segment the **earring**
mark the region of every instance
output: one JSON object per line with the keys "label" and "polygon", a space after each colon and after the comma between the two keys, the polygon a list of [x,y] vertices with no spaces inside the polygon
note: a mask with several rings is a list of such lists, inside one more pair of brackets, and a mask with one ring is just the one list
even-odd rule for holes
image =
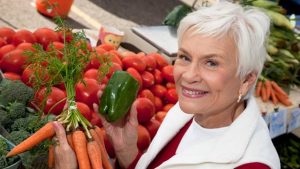
{"label": "earring", "polygon": [[242,95],[240,92],[237,102],[238,103],[241,101]]}

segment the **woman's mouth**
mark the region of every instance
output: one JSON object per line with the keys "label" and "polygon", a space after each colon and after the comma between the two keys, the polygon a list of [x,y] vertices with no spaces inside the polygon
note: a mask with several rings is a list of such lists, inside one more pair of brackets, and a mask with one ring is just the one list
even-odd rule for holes
{"label": "woman's mouth", "polygon": [[199,90],[187,88],[183,87],[182,90],[182,92],[183,96],[191,98],[199,98],[204,96],[209,93],[208,92],[208,91]]}

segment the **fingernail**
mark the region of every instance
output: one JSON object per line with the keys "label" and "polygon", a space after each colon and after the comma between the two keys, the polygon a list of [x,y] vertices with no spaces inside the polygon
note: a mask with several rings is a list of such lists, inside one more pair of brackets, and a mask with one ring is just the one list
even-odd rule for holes
{"label": "fingernail", "polygon": [[59,129],[58,122],[56,121],[53,122],[53,126],[55,129]]}

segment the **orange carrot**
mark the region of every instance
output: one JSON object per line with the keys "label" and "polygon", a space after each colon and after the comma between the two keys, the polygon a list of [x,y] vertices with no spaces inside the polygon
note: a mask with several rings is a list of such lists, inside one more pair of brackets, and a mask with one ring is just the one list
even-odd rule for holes
{"label": "orange carrot", "polygon": [[276,96],[275,91],[274,92],[273,88],[271,88],[271,98],[274,105],[277,105],[278,104],[278,100]]}
{"label": "orange carrot", "polygon": [[100,148],[98,144],[94,139],[93,141],[89,141],[87,144],[87,148],[90,161],[93,169],[103,169],[102,164],[101,153]]}
{"label": "orange carrot", "polygon": [[275,92],[276,96],[281,103],[286,106],[291,106],[292,104],[292,103],[289,99],[289,98],[284,95],[283,95],[280,93],[276,92],[276,94]]}
{"label": "orange carrot", "polygon": [[257,97],[259,97],[261,94],[262,85],[262,81],[258,81],[256,88],[255,95]]}
{"label": "orange carrot", "polygon": [[49,138],[53,137],[55,134],[54,128],[53,127],[52,122],[49,122],[41,128],[25,140],[19,144],[14,147],[6,156],[8,157],[12,157],[13,156],[24,152],[30,149],[36,145]]}
{"label": "orange carrot", "polygon": [[103,134],[102,130],[97,126],[96,126],[94,130],[95,130],[99,137],[103,146],[105,146]]}
{"label": "orange carrot", "polygon": [[79,169],[91,169],[91,167],[88,155],[87,148],[87,140],[83,131],[78,130],[73,132],[72,137],[74,148],[76,154],[77,160],[79,164]]}
{"label": "orange carrot", "polygon": [[93,139],[97,142],[97,145],[98,143],[100,147],[101,143],[102,145],[101,140],[98,135],[94,129],[91,129],[89,130],[91,134]]}
{"label": "orange carrot", "polygon": [[101,156],[102,162],[104,169],[113,169],[113,168],[110,162],[109,157],[105,148],[105,146],[100,145],[99,148],[100,146]]}
{"label": "orange carrot", "polygon": [[68,133],[67,134],[67,139],[68,143],[73,150],[74,150],[74,147],[72,137],[72,133],[70,132]]}
{"label": "orange carrot", "polygon": [[54,146],[53,145],[49,145],[48,161],[48,168],[50,169],[54,168],[54,161],[55,163],[54,158]]}
{"label": "orange carrot", "polygon": [[113,167],[111,165],[109,160],[109,156],[106,150],[104,140],[103,134],[100,128],[96,126],[95,129],[95,130],[99,137],[101,141],[101,144],[99,145],[100,147],[102,158],[102,162],[105,169],[112,169]]}
{"label": "orange carrot", "polygon": [[267,100],[269,100],[271,95],[271,88],[272,90],[271,82],[268,80],[266,80],[265,83],[266,92],[266,96]]}
{"label": "orange carrot", "polygon": [[287,94],[276,82],[272,81],[271,82],[272,87],[276,92],[277,93],[287,98],[288,98],[288,95]]}
{"label": "orange carrot", "polygon": [[263,93],[261,95],[263,103],[264,102],[268,101],[267,100],[267,96],[265,84],[262,84],[262,89],[261,93]]}

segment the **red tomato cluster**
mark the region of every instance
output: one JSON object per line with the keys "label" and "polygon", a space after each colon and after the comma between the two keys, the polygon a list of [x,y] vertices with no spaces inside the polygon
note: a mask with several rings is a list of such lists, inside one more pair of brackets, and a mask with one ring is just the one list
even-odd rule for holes
{"label": "red tomato cluster", "polygon": [[[146,54],[144,53],[134,53],[130,51],[120,52],[116,50],[111,46],[103,44],[90,49],[96,51],[98,56],[92,55],[90,61],[85,70],[84,75],[85,84],[79,83],[75,86],[77,106],[80,112],[94,125],[102,126],[100,118],[93,110],[93,104],[98,103],[97,92],[102,89],[102,84],[106,84],[113,73],[117,70],[124,70],[131,74],[140,84],[138,96],[139,103],[137,107],[139,125],[138,130],[138,147],[143,152],[148,146],[151,140],[155,135],[168,110],[177,102],[178,97],[176,93],[173,74],[173,68],[162,55],[155,53]],[[29,86],[33,85],[29,79],[34,77],[33,69],[38,70],[45,74],[43,80],[47,81],[47,72],[44,71],[27,64],[28,57],[22,53],[26,50],[34,51],[32,44],[37,43],[41,44],[46,51],[54,50],[54,57],[62,58],[62,50],[64,47],[64,40],[61,33],[48,28],[40,28],[32,32],[28,30],[24,29],[16,31],[10,28],[2,27],[0,30],[0,69],[4,72],[4,76],[9,79],[16,80],[21,80]],[[59,85],[52,88],[51,92],[47,97],[45,104],[44,112],[58,115],[63,109],[65,102],[66,94],[64,85]],[[102,59],[108,58],[112,63],[108,74],[99,81],[100,76],[98,69],[101,64],[97,57],[103,57]],[[37,106],[40,106],[45,95],[45,89],[41,89],[40,91],[36,91],[34,102]],[[111,147],[106,140],[108,152],[111,156],[115,156]],[[71,35],[65,40],[69,41],[72,39]]]}

